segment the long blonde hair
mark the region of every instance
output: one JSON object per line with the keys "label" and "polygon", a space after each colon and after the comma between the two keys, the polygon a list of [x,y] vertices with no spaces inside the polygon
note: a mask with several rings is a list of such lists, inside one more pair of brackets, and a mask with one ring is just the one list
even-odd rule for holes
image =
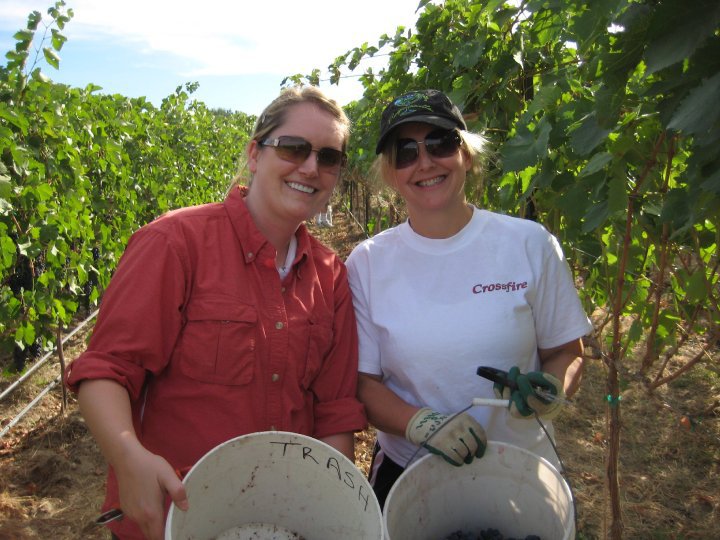
{"label": "long blonde hair", "polygon": [[[343,128],[344,134],[341,148],[344,152],[349,141],[351,124],[343,109],[335,101],[326,95],[318,88],[314,86],[296,86],[283,89],[278,97],[271,102],[258,117],[250,141],[262,141],[273,131],[285,123],[288,109],[302,103],[312,103],[322,110],[330,114]],[[238,168],[238,172],[231,182],[230,188],[247,181],[248,185],[252,182],[252,176],[246,176],[247,157],[243,155]]]}

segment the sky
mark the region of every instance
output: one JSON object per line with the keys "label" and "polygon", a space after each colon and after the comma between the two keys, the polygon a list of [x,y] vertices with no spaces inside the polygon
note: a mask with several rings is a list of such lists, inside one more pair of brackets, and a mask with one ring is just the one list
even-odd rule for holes
{"label": "sky", "polygon": [[[186,82],[199,82],[199,89],[191,96],[212,108],[222,108],[257,115],[280,92],[282,78],[298,73],[307,74],[317,67],[323,71],[320,87],[342,105],[361,97],[362,87],[356,78],[369,66],[380,67],[383,58],[364,62],[337,86],[322,81],[328,78],[326,68],[336,57],[366,42],[374,46],[382,34],[394,35],[397,25],[414,28],[419,0],[66,0],[66,7],[74,10],[74,16],[62,31],[67,40],[60,52],[60,69],[56,70],[41,60],[41,70],[54,81],[78,87],[93,83],[102,87],[101,93],[138,97],[143,96],[156,105]],[[47,24],[52,20],[47,12],[55,0],[0,0],[0,47],[3,54],[15,47],[14,33],[26,27],[28,14],[39,11]],[[41,22],[33,47],[38,47],[44,28]]]}

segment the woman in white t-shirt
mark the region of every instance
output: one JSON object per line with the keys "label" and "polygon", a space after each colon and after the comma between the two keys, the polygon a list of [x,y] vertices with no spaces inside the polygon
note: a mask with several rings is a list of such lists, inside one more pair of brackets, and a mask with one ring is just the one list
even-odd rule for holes
{"label": "woman in white t-shirt", "polygon": [[[394,99],[383,112],[377,151],[382,179],[405,199],[409,220],[356,246],[347,261],[359,333],[359,396],[378,435],[370,478],[382,506],[395,480],[413,459],[431,451],[457,467],[482,456],[489,438],[522,446],[558,465],[552,446],[535,417],[540,418],[552,437],[551,418],[557,414],[564,398],[578,389],[582,370],[582,338],[592,327],[582,308],[567,264],[557,239],[537,223],[476,208],[465,200],[466,175],[477,170],[485,139],[469,132],[461,113],[445,94],[435,90],[414,91]],[[510,407],[474,407],[456,416],[477,397],[507,397]],[[495,384],[476,375],[478,366],[488,366],[508,373],[508,382]]]}

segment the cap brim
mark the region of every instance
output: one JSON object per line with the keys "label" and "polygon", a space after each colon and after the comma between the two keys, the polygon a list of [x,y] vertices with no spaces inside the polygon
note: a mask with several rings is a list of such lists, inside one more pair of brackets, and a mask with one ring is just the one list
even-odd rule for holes
{"label": "cap brim", "polygon": [[381,153],[390,134],[399,126],[406,123],[424,123],[446,129],[452,129],[456,128],[461,129],[465,129],[465,127],[461,125],[456,121],[448,118],[434,115],[414,115],[414,116],[403,119],[393,124],[386,132],[382,134],[376,146],[376,155]]}

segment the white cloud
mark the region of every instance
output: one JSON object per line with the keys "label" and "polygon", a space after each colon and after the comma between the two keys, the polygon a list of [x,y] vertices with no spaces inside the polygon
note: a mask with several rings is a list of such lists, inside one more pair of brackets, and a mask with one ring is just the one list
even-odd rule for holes
{"label": "white cloud", "polygon": [[[74,16],[63,31],[69,42],[61,52],[60,72],[49,70],[50,76],[58,82],[83,87],[91,81],[110,93],[147,97],[157,104],[183,81],[197,81],[201,85],[195,97],[213,106],[258,114],[266,104],[268,97],[278,91],[282,78],[296,73],[307,74],[316,68],[322,69],[321,88],[342,105],[360,98],[363,90],[358,78],[370,65],[376,71],[388,61],[385,57],[363,61],[353,74],[338,85],[329,85],[325,69],[339,55],[365,42],[375,46],[381,34],[394,34],[397,26],[415,27],[418,0],[67,0],[67,8],[73,8]],[[36,9],[48,21],[47,10],[56,0],[0,0],[0,49],[14,48],[13,34],[25,25],[29,13]],[[112,50],[112,60],[103,58]]]}
{"label": "white cloud", "polygon": [[[189,76],[270,73],[306,73],[315,68],[325,69],[336,56],[367,41],[373,44],[384,33],[393,34],[397,25],[414,26],[418,0],[358,0],[354,2],[339,0],[267,0],[263,1],[221,0],[67,0],[67,7],[73,8],[75,16],[64,31],[70,40],[120,40],[133,45],[148,56],[156,52],[173,54],[186,65],[183,75]],[[22,26],[29,12],[36,9],[44,14],[53,2],[48,0],[45,6],[37,0],[0,0],[0,17],[5,28],[9,20],[17,20],[16,27]]]}

